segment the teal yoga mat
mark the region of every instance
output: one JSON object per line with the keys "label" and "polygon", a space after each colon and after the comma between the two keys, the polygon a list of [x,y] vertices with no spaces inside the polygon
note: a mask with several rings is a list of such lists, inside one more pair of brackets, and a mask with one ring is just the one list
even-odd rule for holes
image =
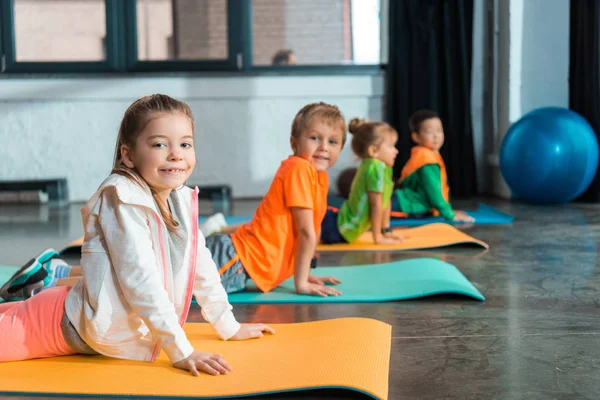
{"label": "teal yoga mat", "polygon": [[10,266],[0,266],[0,286],[1,286],[21,267]]}
{"label": "teal yoga mat", "polygon": [[[293,277],[289,279],[276,289],[268,293],[262,293],[251,284],[244,292],[230,294],[229,299],[232,304],[330,303],[381,302],[411,299],[442,294],[459,294],[483,301],[486,299],[471,282],[454,266],[438,259],[430,258],[417,258],[382,264],[335,267],[319,267],[311,272],[318,276],[326,276],[333,275],[343,282],[335,287],[343,293],[337,297],[318,297],[301,295],[294,293]],[[0,266],[0,282],[6,282],[18,268],[10,266]]]}
{"label": "teal yoga mat", "polygon": [[[7,266],[0,266],[0,287],[12,277],[12,275],[21,267]],[[4,301],[0,296],[0,304],[4,302]]]}
{"label": "teal yoga mat", "polygon": [[[514,217],[488,205],[481,203],[476,210],[471,210],[465,211],[475,219],[475,224],[491,225],[502,224],[509,224],[513,222]],[[441,217],[432,217],[416,218],[400,218],[396,217],[391,219],[391,226],[395,227],[402,226],[419,226],[434,223],[447,223],[455,225],[460,225],[465,223],[448,221]],[[242,224],[251,220],[253,216],[227,216],[226,219],[228,225]],[[200,222],[201,222],[207,217],[200,217]]]}
{"label": "teal yoga mat", "polygon": [[279,287],[268,293],[262,293],[254,287],[248,287],[246,291],[230,294],[229,299],[232,304],[303,303],[336,303],[379,302],[411,299],[441,294],[459,294],[483,301],[486,299],[471,282],[454,266],[438,259],[430,258],[418,258],[382,264],[335,267],[319,267],[311,272],[317,276],[334,276],[343,282],[335,287],[343,293],[336,297],[321,297],[301,295],[294,293],[293,277],[286,281]]}

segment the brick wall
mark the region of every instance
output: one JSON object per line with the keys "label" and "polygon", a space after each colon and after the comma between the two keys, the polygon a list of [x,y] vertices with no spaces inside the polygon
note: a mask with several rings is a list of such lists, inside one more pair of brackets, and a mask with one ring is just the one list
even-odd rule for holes
{"label": "brick wall", "polygon": [[175,47],[178,58],[189,59],[228,59],[227,0],[174,0],[176,20],[176,42]]}
{"label": "brick wall", "polygon": [[349,0],[253,0],[253,41],[254,65],[269,65],[274,54],[277,50],[288,48],[294,51],[298,64],[339,64],[351,57],[348,51],[351,46],[351,34],[348,24],[344,25],[345,21],[349,23]]}
{"label": "brick wall", "polygon": [[139,60],[156,60],[179,59],[197,60],[226,59],[228,55],[227,20],[227,11],[226,0],[138,0],[137,7],[138,54]]}

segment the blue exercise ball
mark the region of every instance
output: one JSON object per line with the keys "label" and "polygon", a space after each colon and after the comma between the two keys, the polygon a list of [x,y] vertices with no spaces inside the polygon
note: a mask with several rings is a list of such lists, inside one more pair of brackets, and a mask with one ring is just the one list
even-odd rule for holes
{"label": "blue exercise ball", "polygon": [[532,203],[545,204],[557,204],[569,202],[583,193],[590,185],[597,171],[599,157],[598,140],[590,124],[580,115],[566,108],[554,107],[546,107],[529,112],[511,126],[503,140],[500,152],[500,167],[502,175],[516,197]]}

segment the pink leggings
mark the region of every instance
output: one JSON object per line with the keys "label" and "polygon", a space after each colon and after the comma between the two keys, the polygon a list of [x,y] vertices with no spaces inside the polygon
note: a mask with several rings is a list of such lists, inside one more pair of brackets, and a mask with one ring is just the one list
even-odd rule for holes
{"label": "pink leggings", "polygon": [[60,324],[64,315],[65,299],[71,287],[65,286],[47,289],[24,301],[4,303],[0,305],[0,362],[14,361],[76,354],[65,341]]}

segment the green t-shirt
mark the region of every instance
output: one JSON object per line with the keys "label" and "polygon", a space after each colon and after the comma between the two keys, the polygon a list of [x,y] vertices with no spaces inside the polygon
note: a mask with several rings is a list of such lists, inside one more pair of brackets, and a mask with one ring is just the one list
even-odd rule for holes
{"label": "green t-shirt", "polygon": [[385,208],[390,201],[393,189],[393,169],[380,160],[369,158],[364,158],[361,163],[353,180],[348,198],[343,204],[338,213],[337,225],[340,233],[346,241],[351,242],[355,241],[360,235],[369,229],[371,225],[370,206],[368,196],[368,192],[377,192],[382,193],[382,207]]}

